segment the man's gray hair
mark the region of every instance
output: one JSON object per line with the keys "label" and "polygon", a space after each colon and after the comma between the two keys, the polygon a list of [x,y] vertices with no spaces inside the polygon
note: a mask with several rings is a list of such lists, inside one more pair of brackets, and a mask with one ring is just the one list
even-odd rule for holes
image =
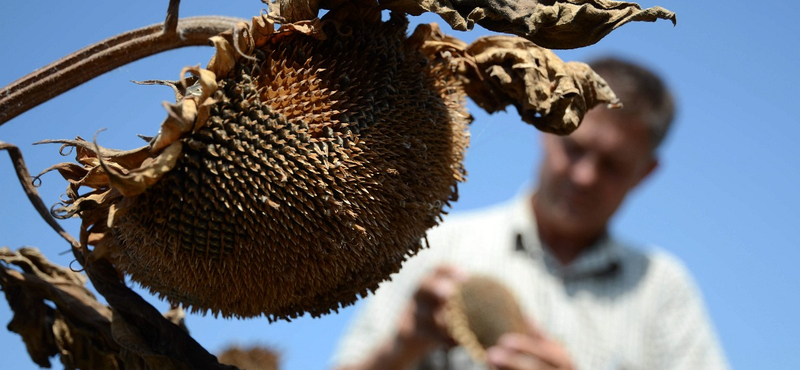
{"label": "man's gray hair", "polygon": [[588,63],[594,71],[604,78],[623,104],[622,113],[636,115],[648,124],[651,134],[653,149],[658,148],[665,138],[675,116],[675,104],[672,94],[658,75],[641,65],[614,57],[605,57]]}

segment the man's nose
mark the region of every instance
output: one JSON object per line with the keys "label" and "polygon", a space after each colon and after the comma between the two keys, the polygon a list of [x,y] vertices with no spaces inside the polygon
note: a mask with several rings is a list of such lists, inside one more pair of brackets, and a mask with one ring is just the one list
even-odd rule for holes
{"label": "man's nose", "polygon": [[572,182],[579,186],[588,187],[593,185],[597,182],[599,175],[597,160],[590,155],[585,155],[573,163],[571,172]]}

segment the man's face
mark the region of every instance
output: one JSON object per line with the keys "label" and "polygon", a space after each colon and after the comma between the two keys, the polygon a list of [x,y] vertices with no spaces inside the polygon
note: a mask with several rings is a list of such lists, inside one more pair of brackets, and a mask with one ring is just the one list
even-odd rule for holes
{"label": "man's face", "polygon": [[540,170],[539,187],[535,200],[537,217],[548,225],[564,232],[584,234],[602,232],[608,221],[623,201],[627,193],[652,171],[657,163],[652,154],[650,134],[644,122],[637,118],[629,117],[600,106],[588,112],[579,128],[569,136],[544,135],[544,159]]}

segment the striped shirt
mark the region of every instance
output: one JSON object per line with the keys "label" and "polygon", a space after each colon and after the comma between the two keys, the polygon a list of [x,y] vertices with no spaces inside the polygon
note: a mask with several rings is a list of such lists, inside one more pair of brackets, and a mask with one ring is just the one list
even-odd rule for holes
{"label": "striped shirt", "polygon": [[[551,338],[560,342],[570,354],[576,369],[724,369],[728,366],[704,307],[700,293],[683,265],[673,257],[660,250],[644,251],[607,237],[585,251],[571,264],[563,266],[541,245],[529,200],[529,193],[508,203],[485,210],[447,217],[443,225],[430,230],[428,236],[430,247],[410,259],[392,281],[383,283],[374,296],[368,297],[354,318],[332,360],[334,368],[361,362],[393,335],[400,314],[422,279],[443,263],[452,264],[469,272],[492,276],[507,284],[519,301],[524,312]],[[417,369],[482,369],[480,365],[472,363],[465,352],[457,348],[446,352],[434,352]]]}

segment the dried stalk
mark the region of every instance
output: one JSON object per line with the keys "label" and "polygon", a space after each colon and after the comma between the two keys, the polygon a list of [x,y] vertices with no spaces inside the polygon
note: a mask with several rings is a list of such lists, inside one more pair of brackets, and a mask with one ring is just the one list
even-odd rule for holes
{"label": "dried stalk", "polygon": [[21,152],[18,147],[11,144],[0,141],[0,150],[4,150],[8,152],[20,183],[27,196],[34,207],[49,226],[72,246],[73,253],[78,260],[83,266],[83,255],[80,251],[80,243],[60,226],[52,216],[37,191],[31,180],[32,179],[26,166]]}
{"label": "dried stalk", "polygon": [[117,343],[126,349],[120,354],[125,365],[142,361],[146,362],[144,368],[215,370],[236,370],[236,367],[220,364],[215,356],[210,353],[197,342],[183,329],[160,314],[153,306],[132,290],[122,281],[111,263],[104,259],[90,261],[86,266],[86,272],[96,290],[103,295],[113,310],[112,330]]}
{"label": "dried stalk", "polygon": [[137,60],[169,50],[190,46],[211,46],[209,38],[234,27],[241,19],[233,17],[211,16],[192,17],[178,21],[177,5],[178,1],[173,0],[170,4],[168,15],[164,23],[149,26],[120,34],[86,47],[35,71],[0,90],[0,125],[29,110],[65,92],[107,72]]}

